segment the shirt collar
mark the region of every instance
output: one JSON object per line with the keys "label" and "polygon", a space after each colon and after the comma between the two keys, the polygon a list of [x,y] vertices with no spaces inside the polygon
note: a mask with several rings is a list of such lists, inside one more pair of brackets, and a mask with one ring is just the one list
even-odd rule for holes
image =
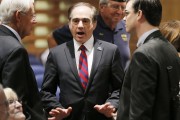
{"label": "shirt collar", "polygon": [[21,37],[19,35],[14,29],[7,25],[3,24],[2,25],[4,26],[14,33],[14,34],[21,43]]}
{"label": "shirt collar", "polygon": [[[93,34],[90,39],[86,41],[83,45],[86,47],[87,51],[91,51],[93,48],[94,43],[94,39]],[[75,51],[79,51],[79,48],[82,44],[78,42],[74,39],[73,38]]]}
{"label": "shirt collar", "polygon": [[142,35],[141,36],[138,41],[137,43],[137,47],[139,47],[143,44],[145,40],[149,35],[155,31],[157,31],[159,29],[157,28],[150,30],[146,32]]}

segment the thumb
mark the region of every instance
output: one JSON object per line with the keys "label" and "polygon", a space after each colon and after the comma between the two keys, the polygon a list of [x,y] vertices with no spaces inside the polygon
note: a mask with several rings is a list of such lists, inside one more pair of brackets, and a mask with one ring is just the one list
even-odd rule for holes
{"label": "thumb", "polygon": [[99,110],[101,107],[101,105],[96,105],[93,107],[97,110]]}

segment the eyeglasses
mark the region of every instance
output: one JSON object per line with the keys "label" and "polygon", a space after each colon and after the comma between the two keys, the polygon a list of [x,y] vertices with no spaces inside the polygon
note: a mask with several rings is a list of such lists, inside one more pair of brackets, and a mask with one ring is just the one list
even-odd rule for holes
{"label": "eyeglasses", "polygon": [[30,14],[20,11],[21,14],[30,16],[34,21],[36,18],[36,14],[35,13],[31,14]]}
{"label": "eyeglasses", "polygon": [[118,5],[112,4],[108,4],[108,6],[114,10],[120,10],[124,11],[125,10],[125,6]]}
{"label": "eyeglasses", "polygon": [[89,25],[91,22],[92,21],[88,18],[81,18],[83,19],[78,18],[74,18],[71,20],[74,25],[80,24],[79,23],[81,20],[82,22],[82,24],[85,25]]}
{"label": "eyeglasses", "polygon": [[7,100],[9,105],[16,104],[16,102],[20,102],[18,103],[22,104],[22,101],[18,99],[19,100],[12,99],[8,99],[10,100]]}

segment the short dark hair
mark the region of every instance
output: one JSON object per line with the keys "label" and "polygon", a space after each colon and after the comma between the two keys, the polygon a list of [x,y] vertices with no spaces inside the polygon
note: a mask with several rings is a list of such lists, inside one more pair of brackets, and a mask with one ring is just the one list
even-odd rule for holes
{"label": "short dark hair", "polygon": [[[160,0],[132,0],[134,1],[133,4],[133,8],[135,13],[137,13],[139,9],[140,10],[143,12],[143,14],[148,22],[152,25],[155,26],[159,26],[162,18],[162,6]],[[127,0],[128,3],[131,0]]]}
{"label": "short dark hair", "polygon": [[98,14],[97,10],[94,6],[89,3],[83,2],[79,2],[75,4],[68,9],[68,17],[69,21],[71,18],[71,14],[74,8],[78,7],[79,6],[85,6],[89,7],[92,11],[92,19],[94,22],[97,21],[97,14]]}

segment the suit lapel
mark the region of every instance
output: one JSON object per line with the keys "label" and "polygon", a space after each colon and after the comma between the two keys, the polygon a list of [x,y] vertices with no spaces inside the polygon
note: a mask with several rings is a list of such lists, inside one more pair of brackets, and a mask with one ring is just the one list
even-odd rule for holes
{"label": "suit lapel", "polygon": [[82,87],[78,73],[76,62],[75,53],[74,49],[74,45],[73,40],[71,41],[66,43],[67,47],[64,49],[66,56],[67,61],[71,69],[71,70],[75,77],[78,83],[81,87],[83,91],[84,91],[83,87]]}
{"label": "suit lapel", "polygon": [[94,78],[95,73],[96,74],[100,60],[101,60],[103,51],[103,48],[101,44],[102,44],[100,41],[96,40],[95,39],[94,48],[93,63],[92,64],[91,73],[89,79],[89,80],[86,91],[85,90],[85,94],[89,89],[91,85]]}

